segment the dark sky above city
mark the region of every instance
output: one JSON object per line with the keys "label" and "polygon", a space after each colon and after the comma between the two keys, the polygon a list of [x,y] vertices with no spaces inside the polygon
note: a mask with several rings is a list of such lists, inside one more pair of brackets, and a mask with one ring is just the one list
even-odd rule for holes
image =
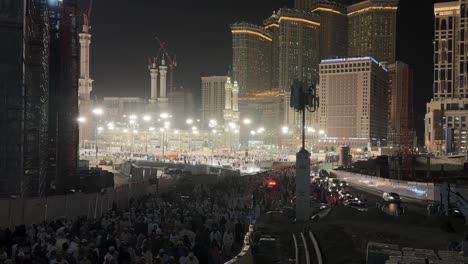
{"label": "dark sky above city", "polygon": [[[175,81],[177,87],[182,86],[193,90],[198,97],[201,85],[200,76],[226,75],[231,63],[231,36],[228,24],[241,21],[246,21],[260,24],[276,10],[282,7],[293,7],[293,0],[205,0],[201,1],[185,0],[171,0],[167,1],[155,0],[114,0],[110,1],[94,0],[92,17],[91,72],[94,81],[93,89],[98,96],[149,96],[150,82],[147,66],[148,57],[156,56],[159,46],[155,40],[156,36],[167,43],[168,49],[177,55],[178,66],[176,70]],[[432,50],[433,28],[433,0],[400,0],[397,27],[397,58],[414,66],[415,91],[414,96],[415,123],[418,129],[418,136],[422,137],[425,103],[432,97]],[[88,0],[81,0],[83,8],[86,8]]]}

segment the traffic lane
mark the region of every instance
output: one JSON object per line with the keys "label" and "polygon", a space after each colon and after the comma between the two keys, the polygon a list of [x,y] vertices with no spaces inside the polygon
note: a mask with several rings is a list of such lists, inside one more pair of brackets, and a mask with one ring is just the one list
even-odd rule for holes
{"label": "traffic lane", "polygon": [[[362,195],[363,194],[367,200],[368,206],[372,207],[378,203],[380,204],[384,203],[382,196],[383,192],[379,192],[363,188],[353,185],[354,186],[349,185],[347,188],[354,196],[358,196],[356,194]],[[402,198],[402,205],[406,206],[406,210],[418,214],[423,215],[427,215],[427,206],[429,203],[424,201],[416,202],[412,199]]]}

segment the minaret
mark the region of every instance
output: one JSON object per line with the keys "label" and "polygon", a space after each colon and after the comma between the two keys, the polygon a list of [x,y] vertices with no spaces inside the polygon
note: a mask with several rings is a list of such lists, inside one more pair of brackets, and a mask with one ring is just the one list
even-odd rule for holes
{"label": "minaret", "polygon": [[[89,27],[86,22],[83,26],[83,32],[79,34],[80,50],[80,67],[79,88],[79,116],[82,117],[89,118],[90,108],[90,94],[92,90],[92,84],[93,80],[90,78],[89,67],[90,54],[89,53],[90,49],[89,49],[91,41],[91,34],[89,34]],[[81,134],[81,140],[89,139],[88,125],[86,123],[81,126],[80,136]]]}
{"label": "minaret", "polygon": [[234,81],[234,85],[232,89],[232,94],[233,98],[232,101],[232,108],[233,112],[237,112],[239,111],[238,106],[238,99],[239,89],[237,81]]}
{"label": "minaret", "polygon": [[239,117],[238,100],[239,89],[237,81],[234,81],[234,84],[232,90],[232,118],[234,121],[238,121]]}
{"label": "minaret", "polygon": [[226,125],[231,121],[232,109],[231,111],[232,105],[231,101],[232,85],[229,77],[228,76],[225,85],[225,108],[223,112],[224,114],[224,124]]}
{"label": "minaret", "polygon": [[156,60],[154,60],[150,65],[149,67],[151,79],[151,93],[150,102],[155,103],[157,102],[158,94],[158,84],[157,80],[158,76],[158,68],[156,64]]}
{"label": "minaret", "polygon": [[163,58],[159,67],[160,77],[160,95],[158,99],[160,111],[163,112],[167,112],[168,108],[168,99],[166,93],[166,82],[167,68],[169,68],[165,65],[165,61],[164,58]]}
{"label": "minaret", "polygon": [[231,109],[231,101],[232,85],[230,79],[230,77],[227,77],[227,80],[225,84],[225,110]]}

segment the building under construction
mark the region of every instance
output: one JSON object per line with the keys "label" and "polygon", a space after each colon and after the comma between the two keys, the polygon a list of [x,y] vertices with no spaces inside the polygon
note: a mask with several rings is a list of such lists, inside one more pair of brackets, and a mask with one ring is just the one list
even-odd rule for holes
{"label": "building under construction", "polygon": [[77,172],[78,127],[76,120],[78,113],[78,61],[77,6],[76,0],[16,0],[3,2],[0,6],[0,34],[2,41],[0,52],[0,130],[3,134],[0,138],[0,195],[35,196],[44,196],[50,193],[59,193],[73,188]]}

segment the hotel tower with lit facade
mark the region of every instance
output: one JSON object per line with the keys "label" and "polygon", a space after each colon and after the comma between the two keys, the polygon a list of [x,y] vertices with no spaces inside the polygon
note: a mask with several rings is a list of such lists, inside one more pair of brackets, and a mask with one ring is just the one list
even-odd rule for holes
{"label": "hotel tower with lit facade", "polygon": [[348,22],[346,6],[343,5],[334,1],[321,0],[319,1],[315,1],[311,7],[311,12],[318,15],[320,18],[320,35],[319,39],[320,53],[320,59],[342,58],[347,56],[347,44],[348,36],[347,34]]}
{"label": "hotel tower with lit facade", "polygon": [[320,107],[319,111],[320,119],[320,128],[326,131],[328,139],[333,139],[339,144],[355,147],[363,147],[368,145],[377,146],[385,144],[387,135],[387,107],[385,103],[387,99],[388,81],[387,69],[372,57],[358,57],[354,58],[330,59],[321,61],[320,68]]}
{"label": "hotel tower with lit facade", "polygon": [[247,23],[237,23],[232,25],[231,24],[233,60],[232,61],[233,77],[238,83],[241,94],[255,92],[262,92],[271,89],[271,50],[272,36],[262,27]]}
{"label": "hotel tower with lit facade", "polygon": [[434,97],[427,105],[425,119],[425,145],[428,151],[432,153],[446,154],[450,153],[457,154],[466,154],[466,142],[468,111],[468,54],[467,35],[466,31],[468,28],[468,2],[467,0],[442,3],[438,3],[434,5],[435,22],[434,27],[434,74],[433,89]]}
{"label": "hotel tower with lit facade", "polygon": [[381,62],[391,63],[395,62],[396,33],[396,15],[398,7],[398,0],[366,0],[347,7],[348,29],[348,56],[352,57],[357,56],[370,56]]}

